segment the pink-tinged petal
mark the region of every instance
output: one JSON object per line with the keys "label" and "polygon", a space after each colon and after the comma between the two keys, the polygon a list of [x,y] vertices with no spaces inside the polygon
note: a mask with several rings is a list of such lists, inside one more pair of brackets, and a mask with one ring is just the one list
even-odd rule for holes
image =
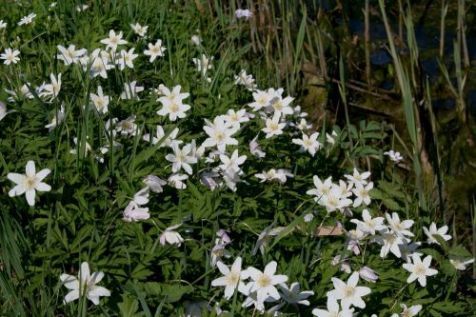
{"label": "pink-tinged petal", "polygon": [[44,169],[40,171],[36,174],[37,179],[40,181],[42,180],[46,177],[51,173],[51,170],[49,169]]}
{"label": "pink-tinged petal", "polygon": [[264,274],[271,276],[275,274],[277,266],[277,262],[275,261],[271,261],[273,262],[268,263],[265,268],[264,270]]}
{"label": "pink-tinged petal", "polygon": [[75,290],[70,291],[65,297],[64,300],[65,303],[68,303],[78,299],[79,297],[79,289]]}
{"label": "pink-tinged petal", "polygon": [[217,264],[217,266],[220,272],[224,275],[226,275],[230,273],[230,272],[229,268],[220,261],[218,261]]}
{"label": "pink-tinged petal", "polygon": [[27,176],[31,177],[36,175],[35,162],[30,160],[31,161],[28,161],[25,169],[26,173]]}
{"label": "pink-tinged petal", "polygon": [[25,176],[21,174],[15,173],[9,173],[7,176],[8,179],[17,184],[22,184],[25,178]]}
{"label": "pink-tinged petal", "polygon": [[33,189],[25,191],[26,199],[29,205],[33,207],[35,203],[35,199],[36,191]]}
{"label": "pink-tinged petal", "polygon": [[37,184],[36,189],[37,190],[41,192],[46,192],[51,191],[51,186],[43,182],[41,182]]}

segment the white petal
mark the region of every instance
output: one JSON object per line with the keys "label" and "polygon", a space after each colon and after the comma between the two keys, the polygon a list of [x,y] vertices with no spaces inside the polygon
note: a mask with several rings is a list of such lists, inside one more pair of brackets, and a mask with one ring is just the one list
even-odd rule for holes
{"label": "white petal", "polygon": [[65,296],[64,301],[66,303],[68,303],[75,300],[79,298],[79,289],[77,290],[73,290],[71,291]]}
{"label": "white petal", "polygon": [[43,182],[41,182],[37,184],[36,189],[37,190],[41,192],[46,192],[51,191],[51,186]]}
{"label": "white petal", "polygon": [[26,167],[25,172],[26,170],[26,175],[30,177],[33,176],[35,176],[36,173],[35,164],[32,160],[28,161]]}
{"label": "white petal", "polygon": [[9,173],[7,176],[7,178],[17,184],[22,184],[25,178],[25,176],[21,174],[15,173]]}
{"label": "white petal", "polygon": [[107,289],[105,287],[99,286],[94,286],[88,293],[88,298],[91,297],[110,296],[111,294],[111,292]]}
{"label": "white petal", "polygon": [[32,190],[27,190],[25,194],[26,195],[26,199],[28,203],[30,206],[34,206],[35,202],[35,198],[36,192],[34,189],[30,189]]}
{"label": "white petal", "polygon": [[40,171],[36,174],[37,179],[40,181],[46,177],[51,173],[51,170],[48,169],[44,169]]}

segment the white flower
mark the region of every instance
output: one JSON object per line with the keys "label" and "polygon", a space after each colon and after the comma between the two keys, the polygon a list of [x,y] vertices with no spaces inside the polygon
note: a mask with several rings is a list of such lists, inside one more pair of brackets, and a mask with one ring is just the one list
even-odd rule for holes
{"label": "white flower", "polygon": [[137,133],[137,124],[135,123],[135,119],[136,119],[135,115],[133,115],[121,121],[119,121],[116,125],[115,130],[123,135],[128,135],[135,136]]}
{"label": "white flower", "polygon": [[24,25],[31,24],[36,16],[36,14],[34,13],[30,13],[29,15],[22,17],[20,21],[18,23],[19,26]]}
{"label": "white flower", "polygon": [[220,159],[222,163],[219,167],[224,171],[230,173],[236,173],[240,171],[241,171],[240,165],[244,163],[246,159],[246,155],[239,156],[238,151],[239,150],[235,150],[230,157],[224,154],[220,154]]}
{"label": "white flower", "polygon": [[109,37],[101,40],[101,43],[106,45],[106,49],[109,48],[113,51],[115,51],[116,50],[118,45],[128,44],[127,43],[127,41],[122,39],[123,35],[122,31],[117,34],[116,34],[114,30],[110,30],[109,33]]}
{"label": "white flower", "polygon": [[192,144],[188,144],[184,146],[181,150],[176,142],[172,144],[172,149],[174,152],[174,154],[167,154],[165,158],[170,162],[173,163],[172,167],[172,171],[175,173],[183,169],[187,173],[191,175],[193,172],[192,168],[190,164],[197,164],[197,158],[193,155],[192,148]]}
{"label": "white flower", "polygon": [[151,62],[151,63],[158,57],[160,57],[164,56],[164,51],[165,53],[166,48],[162,46],[162,40],[160,39],[158,39],[155,44],[149,43],[148,44],[148,49],[144,51],[144,55],[149,56],[150,56],[149,62]]}
{"label": "white flower", "polygon": [[354,168],[353,173],[352,175],[344,175],[349,181],[349,182],[353,184],[357,184],[366,185],[367,183],[367,178],[369,178],[371,174],[369,171],[361,173],[360,174],[356,168]]}
{"label": "white flower", "polygon": [[384,232],[379,236],[377,236],[377,242],[381,244],[382,246],[380,253],[380,257],[385,258],[390,251],[398,258],[402,257],[401,247],[406,244],[409,240],[406,238],[396,234],[395,232]]}
{"label": "white flower", "polygon": [[346,282],[334,277],[331,279],[333,283],[335,289],[328,292],[326,296],[334,296],[337,300],[341,300],[341,304],[344,309],[347,309],[353,306],[361,308],[365,308],[366,306],[365,302],[360,298],[371,293],[370,288],[361,286],[357,286],[359,279],[359,272],[353,272]]}
{"label": "white flower", "polygon": [[271,92],[269,90],[267,91],[258,90],[252,94],[254,99],[254,102],[249,104],[248,106],[250,106],[254,111],[258,111],[264,108],[268,107],[273,96]]}
{"label": "white flower", "polygon": [[237,85],[241,85],[245,86],[245,88],[251,91],[254,91],[256,88],[255,80],[251,74],[249,76],[246,72],[246,70],[242,69],[239,74],[234,77],[236,86]]}
{"label": "white flower", "polygon": [[171,226],[165,229],[165,231],[161,234],[159,239],[161,245],[165,245],[167,243],[172,245],[176,244],[174,245],[180,246],[183,241],[184,241],[182,237],[175,229],[179,228],[182,224],[176,224],[178,225]]}
{"label": "white flower", "polygon": [[276,90],[270,89],[271,93],[273,96],[270,101],[270,105],[269,105],[276,115],[277,114],[281,115],[284,117],[287,115],[291,115],[295,112],[294,111],[290,105],[290,103],[295,99],[289,96],[284,98],[282,98],[283,89],[281,88],[280,88]]}
{"label": "white flower", "polygon": [[418,279],[419,284],[423,287],[427,286],[426,285],[426,277],[435,275],[439,272],[437,270],[430,268],[432,257],[429,255],[424,258],[422,262],[420,254],[413,254],[411,257],[413,263],[406,263],[402,265],[404,269],[411,273],[407,280],[407,283],[411,283]]}
{"label": "white flower", "polygon": [[115,66],[111,64],[110,59],[110,54],[107,52],[100,49],[95,49],[89,56],[85,56],[79,59],[79,61],[82,66],[84,71],[88,71],[93,78],[99,76],[105,79],[107,78],[107,70],[111,69]]}
{"label": "white flower", "polygon": [[279,112],[275,112],[275,113],[271,119],[270,118],[266,119],[265,123],[266,127],[261,130],[266,133],[266,138],[270,138],[273,136],[277,135],[281,135],[283,132],[283,130],[286,125],[286,123],[280,123],[280,119],[281,115]]}
{"label": "white flower", "polygon": [[180,144],[184,142],[181,140],[176,140],[179,130],[178,128],[175,128],[170,132],[165,133],[164,129],[161,125],[157,125],[156,136],[151,138],[151,134],[144,134],[143,136],[143,140],[150,142],[154,145],[159,143],[160,142],[159,148],[166,147],[171,147],[173,143]]}
{"label": "white flower", "polygon": [[299,304],[307,306],[311,305],[307,298],[315,294],[314,293],[313,291],[302,291],[300,290],[300,286],[298,282],[293,282],[288,288],[287,284],[283,283],[279,285],[281,291],[281,295],[282,297],[287,303],[292,304]]}
{"label": "white flower", "polygon": [[120,98],[123,99],[139,99],[138,94],[137,96],[138,93],[143,91],[144,89],[144,87],[142,86],[138,86],[136,81],[131,81],[133,82],[125,83],[124,84],[124,91],[121,93]]}
{"label": "white flower", "polygon": [[462,271],[467,269],[467,265],[474,263],[475,259],[474,258],[472,259],[465,260],[461,258],[455,257],[451,258],[450,259],[450,263],[454,266],[456,270],[460,270]]}
{"label": "white flower", "polygon": [[92,102],[96,109],[99,113],[106,114],[108,111],[108,107],[110,99],[110,97],[106,95],[103,94],[103,90],[101,86],[98,86],[97,90],[97,94],[91,93],[90,92],[90,97]]}
{"label": "white flower", "polygon": [[320,198],[316,196],[314,200],[317,200],[318,204],[322,206],[325,206],[328,213],[333,212],[337,210],[342,211],[348,207],[352,204],[352,200],[347,198],[343,193],[341,188],[337,185],[333,184],[331,188],[327,193],[323,194]]}
{"label": "white flower", "polygon": [[354,200],[353,207],[358,207],[363,204],[368,205],[371,203],[371,199],[369,193],[373,188],[374,186],[373,182],[369,182],[367,185],[363,185],[360,183],[355,183],[355,188],[351,191],[355,194],[356,198]]}
{"label": "white flower", "polygon": [[246,9],[237,9],[235,12],[235,16],[237,19],[241,19],[242,18],[246,20],[250,19],[253,15],[253,14],[250,10]]}
{"label": "white flower", "polygon": [[302,138],[303,139],[292,139],[293,143],[301,146],[304,150],[309,152],[313,157],[320,148],[322,144],[316,139],[319,137],[319,133],[315,132],[309,136],[303,133]]}
{"label": "white flower", "polygon": [[7,23],[2,20],[0,20],[0,30],[3,29],[5,29],[7,27]]}
{"label": "white flower", "polygon": [[386,226],[382,223],[384,222],[384,218],[382,217],[378,217],[372,218],[368,210],[364,209],[362,212],[362,220],[364,221],[360,221],[356,219],[353,219],[350,221],[356,224],[358,229],[363,232],[368,234],[375,235],[377,230],[378,231],[382,231],[386,229]]}
{"label": "white flower", "polygon": [[65,113],[64,104],[62,104],[58,112],[55,111],[55,114],[52,120],[49,124],[45,125],[45,129],[46,128],[50,131],[51,131],[57,127],[57,126],[63,122],[65,117]]}
{"label": "white flower", "polygon": [[238,131],[238,127],[228,124],[226,124],[224,119],[218,115],[212,123],[205,119],[207,125],[203,127],[204,131],[207,133],[208,137],[203,144],[204,147],[211,147],[216,146],[220,152],[225,152],[226,146],[229,145],[238,145],[238,141],[234,138],[232,136]]}
{"label": "white flower", "polygon": [[435,243],[439,245],[440,244],[436,238],[434,236],[438,236],[445,241],[451,240],[452,239],[451,235],[446,234],[448,231],[448,227],[449,226],[445,225],[438,229],[435,224],[436,223],[432,222],[429,228],[423,226],[423,230],[425,234],[428,238],[427,243],[431,244]]}
{"label": "white flower", "polygon": [[391,216],[387,213],[386,212],[385,216],[390,227],[396,234],[403,237],[406,236],[413,237],[414,235],[411,231],[407,230],[411,228],[414,222],[413,220],[408,220],[400,221],[398,214],[394,211]]}
{"label": "white flower", "polygon": [[171,186],[176,188],[177,189],[184,189],[187,187],[185,182],[188,178],[188,175],[184,174],[173,174],[168,178],[168,182]]}
{"label": "white flower", "polygon": [[60,52],[61,53],[57,55],[58,60],[62,60],[66,66],[67,65],[74,64],[79,62],[81,57],[82,57],[88,52],[84,49],[82,49],[76,50],[76,49],[75,45],[70,44],[67,49],[63,45],[58,45],[57,47]]}
{"label": "white flower", "polygon": [[[82,156],[86,156],[89,152],[92,152],[92,148],[90,144],[86,141],[84,141],[84,145],[82,148],[82,144],[78,144],[78,138],[74,136],[73,141],[76,146],[76,148],[70,150],[70,153],[75,155],[79,153],[80,149],[81,150],[83,151]],[[87,137],[86,138],[87,140]]]}
{"label": "white flower", "polygon": [[128,204],[123,213],[123,220],[129,222],[142,220],[146,220],[150,218],[149,208],[143,206],[149,202],[149,187],[145,187],[138,192],[134,195],[134,199]]}
{"label": "white flower", "polygon": [[45,178],[50,174],[51,170],[47,169],[43,169],[36,174],[35,163],[31,160],[27,162],[27,164],[25,169],[26,175],[15,173],[8,173],[7,178],[17,184],[9,192],[10,197],[18,196],[24,194],[29,205],[34,207],[36,191],[43,192],[51,190],[51,186],[41,181]]}
{"label": "white flower", "polygon": [[220,261],[216,263],[218,268],[223,275],[223,276],[213,280],[210,284],[215,287],[218,286],[225,286],[225,293],[224,295],[225,299],[229,299],[234,295],[235,290],[239,287],[240,283],[242,288],[243,286],[242,278],[243,280],[246,276],[246,272],[241,270],[242,262],[242,257],[237,257],[230,269]]}
{"label": "white flower", "polygon": [[312,310],[312,314],[315,316],[320,317],[352,317],[353,315],[354,309],[345,308],[341,311],[340,306],[335,296],[327,294],[327,310],[320,309],[316,308]]}
{"label": "white flower", "polygon": [[89,5],[85,4],[81,4],[83,5],[77,5],[76,7],[76,11],[79,12],[83,12],[89,8]]}
{"label": "white flower", "polygon": [[326,142],[332,145],[336,144],[335,143],[335,140],[337,136],[337,134],[334,130],[331,134],[326,133]]}
{"label": "white flower", "polygon": [[391,160],[396,163],[397,163],[403,160],[403,158],[401,154],[400,153],[393,150],[389,150],[391,151],[384,152],[384,156],[385,155],[389,156],[390,160]]}
{"label": "white flower", "polygon": [[267,264],[263,272],[253,267],[247,268],[246,273],[252,280],[250,288],[250,292],[256,292],[257,296],[257,301],[263,303],[267,297],[270,297],[277,300],[281,297],[275,285],[283,283],[287,281],[288,277],[285,275],[275,275],[277,266],[277,262],[273,261]]}
{"label": "white flower", "polygon": [[202,40],[199,35],[193,35],[191,38],[191,42],[196,45],[198,46],[202,44],[201,43]]}
{"label": "white flower", "polygon": [[8,114],[6,105],[2,102],[0,100],[0,121],[4,119],[7,114]]}
{"label": "white flower", "polygon": [[228,124],[240,126],[241,123],[248,122],[250,118],[249,119],[249,115],[244,108],[238,111],[232,110],[234,109],[229,109],[226,115],[223,115],[223,117]]}
{"label": "white flower", "polygon": [[265,251],[265,247],[266,247],[269,241],[273,236],[277,236],[280,233],[286,228],[284,227],[277,227],[273,228],[273,224],[271,224],[271,225],[265,228],[259,235],[256,243],[252,251],[252,256],[256,255],[257,251],[260,250],[261,254],[264,255]]}
{"label": "white flower", "polygon": [[104,272],[95,272],[90,275],[90,270],[89,266],[87,262],[83,262],[81,265],[80,271],[77,277],[67,274],[61,274],[60,279],[64,286],[69,289],[69,293],[65,297],[63,302],[68,303],[78,299],[83,296],[86,296],[95,305],[99,305],[99,298],[102,296],[110,296],[111,292],[107,289],[101,286],[96,285],[102,280],[104,276]]}
{"label": "white flower", "polygon": [[0,55],[0,59],[3,59],[5,65],[15,64],[21,59],[17,56],[21,55],[19,50],[13,50],[10,48],[6,48],[4,52],[1,54]]}
{"label": "white flower", "polygon": [[358,271],[361,278],[369,282],[375,283],[378,279],[379,278],[377,273],[373,270],[366,266],[364,266]]}
{"label": "white flower", "polygon": [[44,90],[42,93],[38,94],[43,97],[48,96],[52,98],[50,99],[53,99],[58,96],[59,92],[60,92],[61,88],[62,81],[61,80],[62,74],[60,73],[56,78],[54,74],[50,74],[50,76],[51,84],[48,84],[44,86]]}
{"label": "white flower", "polygon": [[328,177],[324,182],[320,181],[322,180],[316,175],[313,176],[313,181],[315,188],[311,189],[306,192],[306,194],[314,196],[317,196],[313,199],[317,202],[319,201],[322,195],[327,195],[330,191],[333,185],[332,181],[332,177]]}
{"label": "white flower", "polygon": [[202,54],[200,58],[193,58],[192,60],[193,62],[196,66],[198,71],[202,73],[200,74],[205,78],[208,70],[213,68],[212,62],[213,58],[213,57],[208,58],[206,55]]}
{"label": "white flower", "polygon": [[273,169],[271,169],[267,171],[263,171],[263,173],[259,173],[255,174],[255,177],[259,178],[261,183],[267,181],[273,181],[275,180],[283,184],[286,182],[288,177],[291,178],[293,177],[293,174],[288,171],[289,170],[283,169],[277,169],[279,170]]}
{"label": "white flower", "polygon": [[262,158],[266,156],[266,154],[262,149],[258,142],[257,141],[258,136],[257,134],[249,144],[250,153],[259,158]]}
{"label": "white flower", "polygon": [[[242,307],[247,307],[254,306],[254,309],[260,313],[264,313],[265,312],[265,308],[264,303],[267,302],[274,302],[278,300],[270,296],[268,296],[263,300],[265,301],[258,301],[257,294],[257,292],[252,292],[250,288],[254,285],[251,282],[238,289],[240,293],[241,293],[248,297],[246,297],[242,305]],[[271,315],[274,316],[274,314]]]}
{"label": "white flower", "polygon": [[[302,118],[298,124],[296,124],[296,126],[299,130],[304,131],[308,130],[312,128],[312,124],[308,124],[307,120],[303,118]],[[322,145],[321,143],[320,145]]]}
{"label": "white flower", "polygon": [[134,33],[140,36],[140,37],[144,37],[146,34],[148,27],[149,26],[142,26],[138,23],[134,24],[130,24],[131,28],[133,29]]}
{"label": "white flower", "polygon": [[163,186],[167,184],[167,182],[158,177],[154,175],[147,175],[143,180],[143,181],[146,185],[152,192],[159,193],[163,192]]}
{"label": "white flower", "polygon": [[186,118],[186,112],[191,108],[190,105],[183,103],[183,100],[189,97],[189,93],[181,93],[181,85],[177,85],[170,91],[166,86],[162,86],[161,92],[165,95],[157,99],[163,106],[156,114],[163,116],[168,116],[170,121],[175,121],[179,118]]}
{"label": "white flower", "polygon": [[119,66],[119,70],[124,70],[126,66],[129,68],[133,69],[134,67],[133,62],[138,56],[138,54],[134,54],[134,48],[132,48],[128,51],[124,50],[121,50],[119,56],[117,56],[117,58],[116,62]]}
{"label": "white flower", "polygon": [[399,305],[402,307],[403,311],[399,314],[394,314],[390,317],[412,317],[418,315],[422,308],[422,305],[414,305],[410,307],[408,307],[404,304]]}

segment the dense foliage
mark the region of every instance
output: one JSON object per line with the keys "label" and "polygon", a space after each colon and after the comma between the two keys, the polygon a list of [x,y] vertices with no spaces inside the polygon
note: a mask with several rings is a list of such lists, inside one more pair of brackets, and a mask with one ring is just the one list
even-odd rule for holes
{"label": "dense foliage", "polygon": [[[418,205],[411,182],[396,171],[407,168],[411,161],[392,151],[393,133],[384,123],[366,122],[344,128],[314,125],[294,99],[279,88],[267,88],[271,76],[245,59],[251,53],[239,29],[250,14],[245,11],[220,17],[202,17],[191,3],[187,6],[169,1],[124,1],[96,2],[83,6],[72,1],[32,2],[5,3],[0,16],[0,101],[0,181],[2,192],[0,199],[0,313],[6,316],[92,315],[97,316],[170,316],[227,315],[248,316],[261,313],[327,317],[331,310],[342,309],[341,316],[416,316],[468,316],[475,304],[469,295],[475,283],[460,276],[472,260],[463,246],[453,245],[447,226]],[[216,30],[207,27],[214,18],[227,20],[234,30]]]}

